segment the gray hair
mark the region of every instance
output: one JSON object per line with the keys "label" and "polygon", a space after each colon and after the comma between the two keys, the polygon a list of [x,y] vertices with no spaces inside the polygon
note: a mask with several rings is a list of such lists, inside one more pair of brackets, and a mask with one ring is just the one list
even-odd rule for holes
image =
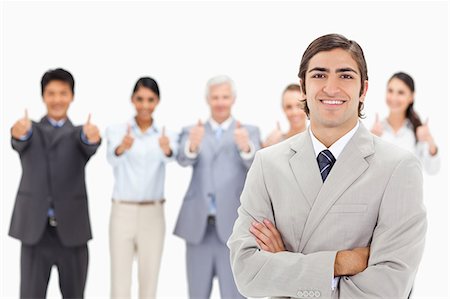
{"label": "gray hair", "polygon": [[211,87],[214,86],[224,84],[228,84],[231,88],[232,94],[235,99],[236,97],[236,89],[234,81],[228,76],[226,75],[219,75],[209,79],[206,86],[205,97],[208,98]]}

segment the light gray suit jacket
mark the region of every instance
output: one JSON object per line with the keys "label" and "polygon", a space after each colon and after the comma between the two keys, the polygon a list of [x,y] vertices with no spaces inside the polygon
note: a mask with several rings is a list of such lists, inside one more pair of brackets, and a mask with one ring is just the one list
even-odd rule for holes
{"label": "light gray suit jacket", "polygon": [[[320,175],[309,130],[283,142],[259,151],[249,172],[241,198],[241,205],[238,211],[239,215],[228,243],[231,253],[232,270],[239,290],[244,296],[259,297],[270,296],[312,298],[406,298],[411,290],[424,248],[426,228],[426,213],[422,201],[422,175],[420,163],[413,155],[370,134],[361,123],[359,128],[343,150],[324,183]],[[333,276],[336,251],[370,246],[370,255],[367,268],[357,275],[341,278],[337,289],[332,292],[331,283]],[[281,234],[287,251],[274,254],[260,250],[249,230],[253,220],[261,221],[265,218],[273,221]]]}
{"label": "light gray suit jacket", "polygon": [[[189,132],[192,126],[184,128],[180,136],[177,160],[181,166],[193,166],[192,177],[179,214],[174,233],[192,244],[200,244],[206,231],[211,195],[215,195],[217,208],[216,215],[216,227],[220,239],[225,244],[231,234],[232,228],[237,216],[237,210],[240,203],[239,199],[244,185],[246,175],[253,159],[243,159],[234,141],[234,131],[237,123],[234,120],[218,142],[209,123],[205,123],[205,135],[200,146],[200,152],[194,160],[185,155],[185,146],[189,136]],[[250,139],[257,151],[260,147],[260,138],[259,129],[253,126],[243,125],[248,131]]]}

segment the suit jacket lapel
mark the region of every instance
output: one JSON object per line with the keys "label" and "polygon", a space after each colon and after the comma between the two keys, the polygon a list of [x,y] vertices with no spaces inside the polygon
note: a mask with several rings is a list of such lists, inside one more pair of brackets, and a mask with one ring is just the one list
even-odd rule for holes
{"label": "suit jacket lapel", "polygon": [[42,140],[44,144],[44,147],[48,150],[54,136],[53,135],[53,131],[54,129],[49,122],[47,118],[48,117],[43,117],[40,122],[39,130],[42,132]]}
{"label": "suit jacket lapel", "polygon": [[73,125],[69,119],[67,119],[63,126],[60,128],[56,128],[52,127],[52,126],[48,120],[47,117],[45,117],[41,119],[41,123],[43,131],[47,149],[50,149],[56,145],[66,133],[68,133],[73,126]]}
{"label": "suit jacket lapel", "polygon": [[208,141],[211,145],[214,151],[214,157],[217,157],[224,148],[224,144],[230,140],[233,136],[233,134],[235,126],[235,120],[233,120],[228,129],[223,131],[221,136],[219,140],[216,138],[216,134],[214,130],[212,128],[209,122],[207,123],[206,128],[206,134],[208,137]]}
{"label": "suit jacket lapel", "polygon": [[361,123],[358,130],[345,147],[329,174],[320,191],[308,217],[300,243],[299,252],[303,250],[315,230],[325,216],[328,211],[339,198],[365,171],[369,165],[365,158],[373,154],[374,152],[373,138]]}
{"label": "suit jacket lapel", "polygon": [[291,148],[295,153],[289,161],[290,166],[296,180],[308,203],[312,207],[322,186],[322,180],[315,156],[314,150],[309,132],[309,130],[307,130],[299,135],[291,144]]}
{"label": "suit jacket lapel", "polygon": [[229,125],[228,129],[223,131],[220,140],[216,140],[217,147],[216,156],[226,147],[223,145],[231,140],[229,139],[233,140],[233,134],[235,127],[235,121],[234,119],[230,125]]}

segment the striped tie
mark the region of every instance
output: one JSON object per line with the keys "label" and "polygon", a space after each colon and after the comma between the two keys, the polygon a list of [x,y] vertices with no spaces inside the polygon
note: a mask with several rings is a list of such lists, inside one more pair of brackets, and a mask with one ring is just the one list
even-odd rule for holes
{"label": "striped tie", "polygon": [[323,182],[325,181],[331,169],[336,161],[334,157],[330,151],[328,150],[324,150],[318,154],[317,160],[322,178]]}

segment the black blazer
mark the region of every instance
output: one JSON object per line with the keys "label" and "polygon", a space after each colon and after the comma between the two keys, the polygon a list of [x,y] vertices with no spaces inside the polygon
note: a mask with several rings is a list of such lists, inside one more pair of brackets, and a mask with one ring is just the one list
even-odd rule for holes
{"label": "black blazer", "polygon": [[16,199],[10,227],[9,235],[20,240],[25,244],[32,245],[39,241],[46,227],[48,220],[48,209],[53,205],[57,222],[58,235],[65,246],[76,246],[85,244],[92,238],[89,217],[85,179],[85,166],[100,144],[88,145],[82,142],[81,137],[82,126],[75,127],[68,119],[61,128],[54,128],[45,116],[39,123],[32,122],[32,136],[26,142],[11,138],[12,148],[19,153],[22,166],[22,176]]}

